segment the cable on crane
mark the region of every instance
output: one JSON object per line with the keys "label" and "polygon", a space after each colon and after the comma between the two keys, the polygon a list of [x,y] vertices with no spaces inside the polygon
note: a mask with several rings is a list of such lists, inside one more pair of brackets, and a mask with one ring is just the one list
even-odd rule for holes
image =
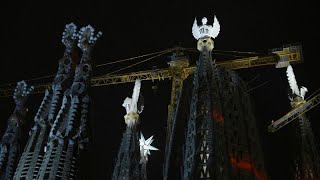
{"label": "cable on crane", "polygon": [[247,82],[246,81],[246,85],[247,85],[255,80],[260,77],[260,74],[257,75],[253,78]]}
{"label": "cable on crane", "polygon": [[[246,54],[250,54],[259,55],[259,53],[255,52],[250,52],[242,51],[244,52],[238,51],[233,51],[221,50],[213,49],[212,52],[220,52],[233,53]],[[194,48],[183,48],[186,50],[197,51],[198,53],[198,50]]]}
{"label": "cable on crane", "polygon": [[139,58],[146,57],[144,56],[149,56],[162,53],[165,52],[166,52],[170,49],[167,49],[165,50],[151,53],[138,56],[124,59],[116,61],[106,63],[102,64],[96,65],[96,67],[100,67],[112,64],[123,62],[133,60]]}
{"label": "cable on crane", "polygon": [[[36,78],[28,79],[23,81],[30,82],[31,81],[43,79],[52,77],[55,75],[46,75],[48,76],[43,76]],[[1,84],[0,87],[9,86],[14,85],[12,86],[16,86],[16,82],[12,83]]]}
{"label": "cable on crane", "polygon": [[[124,59],[122,60],[115,61],[107,63],[96,65],[96,67],[100,67],[112,64],[123,62],[136,59],[139,58],[146,57],[144,56],[149,56],[162,53],[164,52],[168,52],[168,50],[173,50],[171,49],[167,49],[165,50],[151,53],[138,56]],[[46,75],[48,76],[43,76],[36,78],[28,79],[24,81],[29,82],[31,81],[43,79],[52,77],[55,75]],[[0,87],[11,86],[16,86],[16,82],[12,82],[12,83],[1,84]]]}
{"label": "cable on crane", "polygon": [[246,91],[247,93],[251,92],[251,91],[256,89],[268,83],[270,81],[267,81],[261,84]]}
{"label": "cable on crane", "polygon": [[[185,50],[191,52],[197,52],[199,51],[194,48],[189,48],[177,47],[172,49],[168,49],[161,51],[155,52],[142,55],[124,59],[116,61],[96,65],[96,67],[100,67],[104,66],[118,63],[132,60],[148,56],[164,53],[170,52],[173,50],[182,49],[180,50]],[[243,57],[245,56],[240,56],[227,54],[223,53],[215,53],[218,52],[240,53],[253,54],[259,54],[255,52],[247,52],[233,51],[217,50],[213,50],[213,54],[221,55],[225,55],[237,57]],[[28,82],[52,77],[55,75],[46,75],[48,76],[44,76],[36,78],[28,79],[24,81]],[[0,87],[9,86],[15,86],[16,84],[16,82],[12,83],[1,84]],[[131,67],[135,65],[130,66]],[[146,61],[141,61],[144,62]],[[139,62],[138,64],[140,64]],[[112,73],[114,73],[113,71]],[[110,72],[109,74],[111,74]]]}
{"label": "cable on crane", "polygon": [[118,72],[122,70],[127,69],[134,66],[148,61],[155,58],[160,56],[164,54],[166,54],[175,50],[176,49],[169,49],[164,52],[162,52],[162,53],[151,57],[139,62],[133,64],[125,67],[124,68],[120,68],[120,69],[114,71],[107,74],[105,75],[108,76],[114,73]]}
{"label": "cable on crane", "polygon": [[[211,53],[217,55],[222,55],[236,57],[242,58],[243,57],[247,57],[243,55],[234,55],[225,53],[221,53],[213,52]],[[187,50],[185,51],[192,52],[196,52],[197,54],[198,50],[192,49],[189,50]]]}

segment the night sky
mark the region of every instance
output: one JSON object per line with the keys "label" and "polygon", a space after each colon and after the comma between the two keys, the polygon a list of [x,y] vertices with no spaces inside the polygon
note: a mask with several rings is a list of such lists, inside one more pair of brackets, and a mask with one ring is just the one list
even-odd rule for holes
{"label": "night sky", "polygon": [[[103,31],[102,38],[98,40],[93,53],[93,63],[96,65],[163,50],[179,45],[183,47],[196,48],[196,40],[192,37],[191,29],[195,16],[200,24],[202,16],[208,17],[208,24],[212,23],[214,13],[221,24],[221,31],[215,42],[215,49],[264,53],[273,48],[279,48],[286,44],[301,43],[303,50],[304,63],[292,65],[299,85],[307,87],[309,91],[306,96],[310,95],[320,87],[318,46],[320,29],[318,24],[319,12],[315,3],[304,1],[297,3],[288,0],[282,1],[260,1],[252,2],[226,1],[222,2],[210,1],[130,1],[130,3],[123,1],[107,1],[100,3],[89,1],[85,3],[66,3],[52,4],[56,1],[46,1],[42,3],[24,2],[20,3],[8,1],[1,5],[1,36],[2,44],[1,49],[0,84],[15,82],[25,79],[30,79],[55,74],[57,69],[58,61],[63,55],[64,47],[61,41],[61,37],[65,24],[73,22],[79,27],[90,24],[98,31]],[[260,133],[260,139],[268,175],[273,179],[287,179],[290,175],[290,160],[289,153],[294,145],[292,125],[287,126],[273,134],[267,132],[267,127],[272,119],[278,119],[290,110],[290,105],[287,97],[288,83],[286,78],[285,69],[276,69],[273,65],[248,69],[238,70],[240,76],[247,82],[257,76],[259,77],[247,85],[252,88],[266,82],[266,84],[250,92],[253,98],[255,106],[255,115]],[[124,99],[132,94],[133,83],[98,87],[92,87],[90,91],[92,99],[90,119],[91,143],[88,149],[84,154],[80,169],[81,179],[110,179],[119,146],[125,127],[124,119],[125,109],[121,106]],[[154,136],[153,146],[159,147],[160,151],[154,152],[149,159],[148,168],[148,179],[162,179],[162,164],[164,156],[164,147],[167,107],[170,98],[171,82],[166,80],[153,82],[142,81],[142,92],[145,103],[145,109],[141,116],[141,127],[145,137]],[[30,109],[24,129],[23,144],[27,138],[27,133],[33,122],[33,118],[43,98],[43,94],[30,96],[28,104]],[[6,122],[14,107],[12,98],[0,98],[0,114],[1,124],[0,135],[4,132]],[[316,138],[319,144],[320,134],[320,105],[307,112]],[[118,73],[150,69],[154,66],[165,67],[168,59],[165,55],[146,64],[142,65]],[[128,65],[132,62],[95,68],[92,76],[102,75]],[[49,78],[43,81],[51,82],[53,78]],[[151,87],[158,86],[156,91]],[[229,56],[229,60],[236,57]]]}

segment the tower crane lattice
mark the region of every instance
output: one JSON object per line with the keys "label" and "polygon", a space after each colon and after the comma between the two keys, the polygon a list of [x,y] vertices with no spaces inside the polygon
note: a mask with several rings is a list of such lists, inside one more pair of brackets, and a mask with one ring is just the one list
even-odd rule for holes
{"label": "tower crane lattice", "polygon": [[287,73],[288,81],[293,94],[289,94],[290,103],[292,110],[284,116],[271,124],[268,129],[269,132],[274,132],[285,126],[289,123],[296,119],[299,121],[294,124],[296,145],[300,151],[294,153],[294,179],[319,179],[320,175],[320,167],[318,163],[320,162],[320,158],[318,150],[316,146],[316,142],[310,124],[310,122],[305,113],[320,103],[320,93],[316,94],[317,91],[314,92],[315,96],[308,100],[304,100],[305,93],[308,91],[306,87],[301,86],[300,90],[298,85],[291,65],[288,65],[286,73]]}
{"label": "tower crane lattice", "polygon": [[[288,46],[290,47],[285,47],[280,50],[275,50],[270,54],[263,56],[258,56],[248,57],[231,60],[216,62],[217,65],[223,66],[230,69],[239,69],[250,68],[259,66],[274,65],[277,67],[287,63],[298,63],[303,62],[302,51],[301,46]],[[172,71],[170,71],[170,68],[165,68],[163,69],[151,70],[135,72],[123,74],[109,75],[104,75],[91,78],[91,87],[100,86],[133,82],[137,79],[146,80],[158,80],[171,79],[173,76]],[[51,83],[44,83],[40,84],[35,84],[32,94],[37,94],[45,92],[45,90],[51,87]],[[14,88],[10,86],[2,86],[0,89],[0,97],[8,97],[12,96],[14,92]],[[185,77],[195,72],[195,66],[191,66],[189,67],[183,67],[181,70],[182,76]]]}
{"label": "tower crane lattice", "polygon": [[[151,70],[128,73],[124,74],[112,75],[105,75],[91,78],[91,87],[94,87],[133,82],[137,79],[139,79],[143,81],[147,80],[151,80],[153,81],[158,80],[171,79],[172,83],[171,100],[168,106],[167,133],[167,144],[169,141],[169,137],[176,130],[172,126],[174,118],[176,113],[177,105],[177,98],[179,98],[182,90],[183,82],[189,75],[194,73],[197,67],[193,66],[189,66],[188,59],[180,58],[173,58],[171,62],[169,62],[170,67],[168,68]],[[242,69],[255,67],[260,66],[275,65],[276,68],[282,67],[290,63],[298,63],[303,61],[301,46],[288,46],[281,49],[273,50],[272,53],[266,55],[241,58],[232,60],[223,61],[219,61],[215,62],[216,65],[224,67],[228,69]],[[45,83],[42,84],[34,85],[34,90],[31,94],[36,94],[41,93],[50,88],[52,85]],[[2,86],[0,89],[0,97],[8,97],[13,95],[13,89]],[[167,154],[169,161],[170,157],[170,154],[171,153]],[[183,47],[182,50],[186,50]]]}
{"label": "tower crane lattice", "polygon": [[312,98],[306,101],[301,102],[297,107],[293,109],[285,115],[272,123],[268,128],[268,131],[273,133],[277,131],[291,122],[313,108],[319,104],[320,104],[320,93],[319,93]]}

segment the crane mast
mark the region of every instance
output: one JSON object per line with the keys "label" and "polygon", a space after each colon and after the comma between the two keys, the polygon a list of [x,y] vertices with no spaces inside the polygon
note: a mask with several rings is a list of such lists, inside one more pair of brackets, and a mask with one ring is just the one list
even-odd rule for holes
{"label": "crane mast", "polygon": [[172,127],[172,122],[174,118],[175,111],[177,111],[177,101],[180,99],[183,86],[183,81],[190,75],[188,74],[192,71],[186,72],[182,71],[187,68],[188,68],[189,64],[189,59],[185,56],[184,56],[182,52],[177,52],[173,54],[172,59],[168,64],[170,65],[170,69],[169,67],[171,77],[172,79],[171,96],[170,103],[168,106],[167,131],[166,142],[167,144],[169,140],[169,136],[173,130]]}

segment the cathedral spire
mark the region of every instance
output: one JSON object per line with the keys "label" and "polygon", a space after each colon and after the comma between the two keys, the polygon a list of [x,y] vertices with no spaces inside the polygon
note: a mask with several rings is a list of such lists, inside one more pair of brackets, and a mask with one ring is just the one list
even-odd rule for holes
{"label": "cathedral spire", "polygon": [[65,51],[63,57],[59,61],[58,69],[53,81],[50,87],[46,91],[37,113],[34,118],[35,124],[31,129],[29,133],[29,138],[21,157],[13,179],[18,179],[23,178],[27,180],[31,180],[36,178],[41,164],[43,159],[45,145],[48,139],[50,128],[53,123],[55,118],[62,103],[63,99],[63,94],[65,90],[69,87],[72,81],[72,77],[74,74],[74,68],[75,64],[72,60],[72,54],[74,51],[75,47],[77,27],[72,23],[65,25],[65,29],[62,35],[62,41],[65,46]]}
{"label": "cathedral spire", "polygon": [[141,80],[137,79],[134,86],[132,97],[127,97],[124,101],[122,105],[126,110],[126,115],[124,116],[125,122],[127,126],[122,139],[119,150],[112,178],[114,180],[128,180],[135,179],[133,180],[141,179],[141,170],[140,159],[139,136],[139,115],[143,109],[143,104],[139,103]]}
{"label": "cathedral spire", "polygon": [[76,178],[77,167],[79,160],[79,155],[84,146],[88,141],[87,132],[86,134],[87,129],[89,108],[90,97],[87,90],[90,88],[90,82],[92,69],[91,66],[91,52],[96,41],[100,37],[102,32],[94,33],[94,28],[90,25],[87,26],[82,27],[77,35],[78,37],[78,46],[82,52],[81,62],[76,67],[72,85],[64,92],[62,104],[59,108],[59,111],[53,122],[53,124],[50,129],[49,137],[45,147],[43,159],[39,172],[37,175],[37,179],[55,179],[60,178],[64,180],[72,179]]}
{"label": "cathedral spire", "polygon": [[21,131],[21,127],[25,120],[25,117],[27,113],[28,109],[25,105],[28,98],[30,94],[33,90],[33,86],[28,86],[25,81],[18,81],[13,97],[16,106],[12,114],[8,119],[7,128],[0,142],[0,179],[13,179],[14,171],[17,165],[18,161],[20,157],[20,145]]}

